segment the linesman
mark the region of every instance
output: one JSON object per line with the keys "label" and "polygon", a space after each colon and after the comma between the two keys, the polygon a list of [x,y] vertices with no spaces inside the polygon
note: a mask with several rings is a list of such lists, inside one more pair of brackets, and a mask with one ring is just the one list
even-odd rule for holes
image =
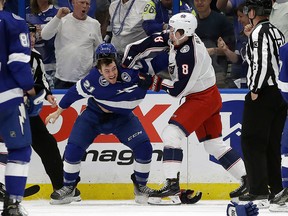
{"label": "linesman", "polygon": [[277,86],[279,71],[279,47],[284,44],[284,36],[279,30],[268,21],[268,17],[271,11],[272,5],[271,0],[247,0],[244,12],[250,18],[250,24],[245,27],[244,31],[248,38],[247,54],[246,58],[249,66],[247,76],[247,83],[250,91],[245,97],[242,130],[242,139],[241,143],[244,157],[244,161],[247,172],[250,187],[249,194],[238,197],[243,201],[252,201],[256,200],[260,202],[255,202],[259,208],[264,208],[269,206],[268,198],[270,194],[276,194],[282,190],[281,173],[281,162],[280,143],[287,110],[286,105]]}

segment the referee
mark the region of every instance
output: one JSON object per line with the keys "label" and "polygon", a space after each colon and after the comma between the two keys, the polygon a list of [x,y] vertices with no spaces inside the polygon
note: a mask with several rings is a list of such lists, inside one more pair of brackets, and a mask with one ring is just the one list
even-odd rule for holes
{"label": "referee", "polygon": [[248,37],[247,53],[246,57],[249,66],[247,76],[247,83],[250,91],[245,97],[242,130],[241,144],[244,157],[244,161],[247,172],[250,189],[249,194],[238,197],[242,201],[253,201],[261,208],[269,207],[268,197],[278,193],[282,190],[281,171],[281,163],[280,142],[287,111],[287,107],[282,97],[277,85],[279,72],[279,47],[284,44],[284,36],[279,30],[268,21],[268,17],[271,11],[272,5],[271,0],[247,0],[244,9],[244,13],[248,15],[251,24],[245,27],[244,31]]}

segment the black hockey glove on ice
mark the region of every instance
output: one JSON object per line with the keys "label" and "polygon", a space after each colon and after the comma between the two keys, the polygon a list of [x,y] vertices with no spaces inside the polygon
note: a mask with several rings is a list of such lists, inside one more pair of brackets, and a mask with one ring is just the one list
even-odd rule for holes
{"label": "black hockey glove on ice", "polygon": [[202,192],[200,192],[198,191],[194,196],[194,190],[187,189],[189,190],[181,190],[180,199],[182,204],[194,204],[198,202],[202,197]]}

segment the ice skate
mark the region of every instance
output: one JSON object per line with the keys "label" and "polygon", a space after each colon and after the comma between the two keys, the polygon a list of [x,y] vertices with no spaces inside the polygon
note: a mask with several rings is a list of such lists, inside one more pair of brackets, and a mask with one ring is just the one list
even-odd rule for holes
{"label": "ice skate", "polygon": [[268,196],[270,195],[254,195],[249,193],[244,195],[239,196],[239,199],[240,203],[238,204],[243,204],[247,203],[251,201],[253,201],[254,205],[255,203],[259,209],[262,209],[269,208],[270,204],[268,200]]}
{"label": "ice skate", "polygon": [[[156,191],[152,193],[149,198],[148,203],[153,205],[176,205],[181,204],[181,201],[179,197],[181,193],[180,191],[179,180],[179,172],[176,179],[166,179],[166,182],[165,182],[163,187],[159,190],[154,190]],[[162,200],[162,198],[169,198],[169,200]]]}
{"label": "ice skate", "polygon": [[135,174],[132,174],[131,177],[132,182],[133,180],[134,188],[135,202],[141,204],[147,204],[148,200],[148,198],[154,191],[154,190],[145,185],[141,185],[137,183],[136,179]]}
{"label": "ice skate", "polygon": [[80,197],[81,193],[80,190],[77,188],[75,188],[75,193],[72,199],[73,202],[80,202],[81,200],[81,195]]}
{"label": "ice skate", "polygon": [[240,186],[229,194],[231,199],[235,202],[239,202],[239,201],[238,197],[247,193],[248,193],[249,189],[248,181],[247,176],[243,176],[242,175],[241,180]]}
{"label": "ice skate", "polygon": [[[50,205],[55,205],[68,204],[71,203],[73,200],[74,202],[73,198],[75,195],[76,188],[73,186],[63,186],[62,188],[53,192],[50,197],[51,197]],[[80,194],[79,195],[80,197]]]}
{"label": "ice skate", "polygon": [[288,201],[288,188],[284,188],[282,191],[277,194],[274,198],[270,200],[270,204],[269,211],[274,212],[288,212],[288,206],[284,203]]}
{"label": "ice skate", "polygon": [[4,199],[4,207],[3,211],[1,215],[4,216],[28,216],[28,214],[26,210],[24,208],[20,203],[20,202],[14,199],[11,199],[8,197]]}
{"label": "ice skate", "polygon": [[0,202],[4,202],[6,191],[5,185],[4,184],[0,182]]}

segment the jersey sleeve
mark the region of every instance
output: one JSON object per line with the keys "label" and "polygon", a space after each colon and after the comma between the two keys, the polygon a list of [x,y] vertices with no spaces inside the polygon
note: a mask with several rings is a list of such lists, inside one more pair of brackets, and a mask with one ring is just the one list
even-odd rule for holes
{"label": "jersey sleeve", "polygon": [[130,68],[132,68],[135,64],[137,60],[144,58],[155,52],[160,52],[165,50],[169,48],[168,44],[169,34],[167,33],[155,33],[150,36],[143,39],[127,45],[124,54],[122,61],[123,66]]}
{"label": "jersey sleeve", "polygon": [[77,87],[76,87],[79,82],[82,82],[80,81],[79,81],[67,91],[59,103],[59,107],[63,108],[61,109],[66,109],[70,107],[70,105],[74,103],[74,102],[83,98],[84,98],[84,97],[78,94]]}
{"label": "jersey sleeve", "polygon": [[279,87],[284,98],[287,103],[288,101],[288,44],[287,42],[284,46],[280,47],[279,51],[280,57],[280,66],[279,83]]}
{"label": "jersey sleeve", "polygon": [[33,88],[33,80],[31,68],[29,63],[30,59],[31,50],[30,45],[29,33],[28,28],[25,21],[21,18],[16,15],[12,14],[13,18],[9,20],[10,24],[6,25],[8,30],[7,32],[9,40],[8,43],[8,59],[7,66],[12,75],[20,87],[24,90],[29,90]]}
{"label": "jersey sleeve", "polygon": [[156,17],[156,7],[155,3],[151,0],[146,5],[144,9],[143,15],[143,21],[142,26],[147,35],[150,35],[156,32],[161,32],[163,29],[163,23],[161,23],[155,19]]}

